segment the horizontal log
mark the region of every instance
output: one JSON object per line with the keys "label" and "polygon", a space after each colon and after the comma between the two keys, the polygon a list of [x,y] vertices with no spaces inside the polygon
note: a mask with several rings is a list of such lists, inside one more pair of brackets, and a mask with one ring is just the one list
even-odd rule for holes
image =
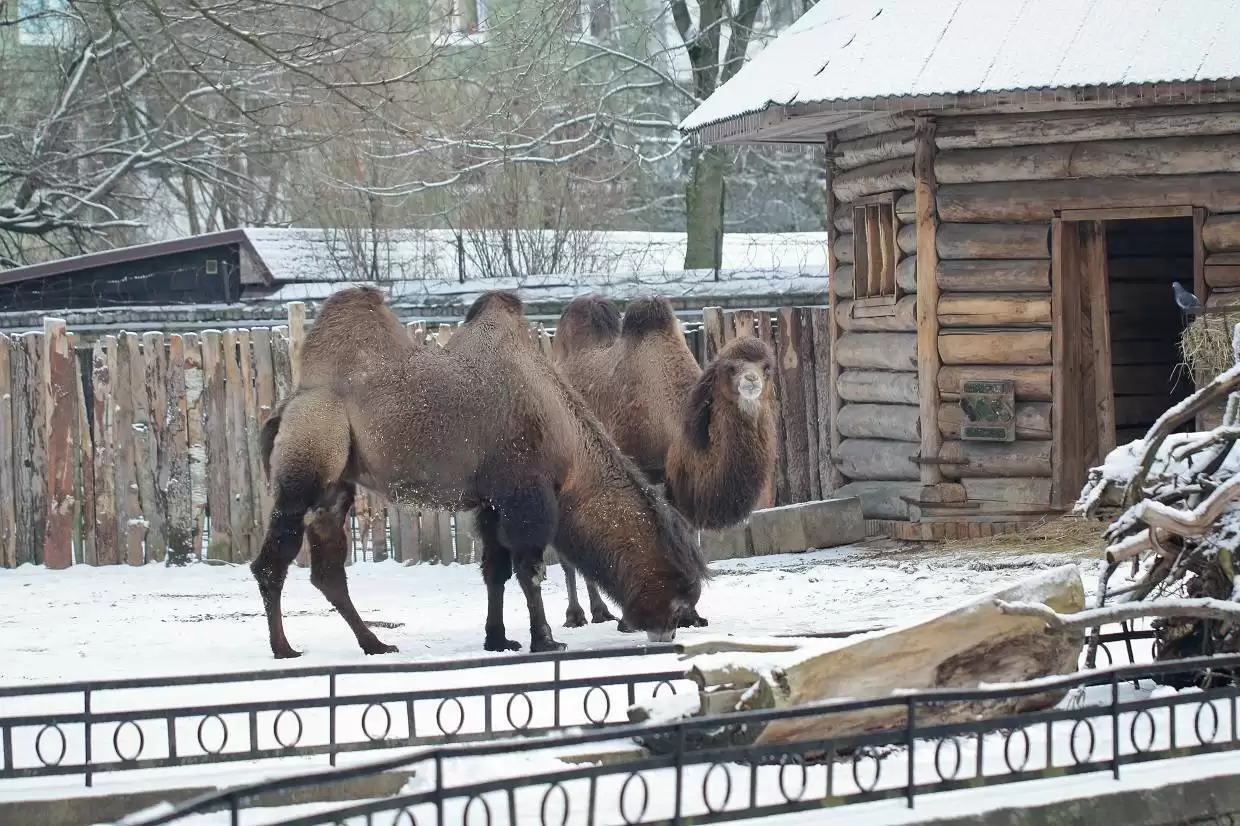
{"label": "horizontal log", "polygon": [[1207,263],[1204,268],[1204,275],[1206,283],[1213,288],[1227,288],[1240,287],[1240,264],[1223,265]]}
{"label": "horizontal log", "polygon": [[1205,266],[1227,266],[1240,265],[1240,252],[1234,252],[1230,253],[1219,253],[1208,255],[1205,259]]}
{"label": "horizontal log", "polygon": [[1038,506],[1046,507],[1051,505],[1051,480],[1046,477],[1039,478],[983,479],[963,479],[968,501],[981,504]]}
{"label": "horizontal log", "polygon": [[[1126,178],[1091,179],[940,185],[936,194],[940,220],[947,222],[1002,221],[1034,221],[1052,219],[1057,210],[1095,208],[1134,208],[1160,206],[1200,205],[1216,212],[1240,212],[1240,176],[1229,174],[1177,175]],[[912,215],[915,209],[912,201],[902,197],[897,205],[897,213]]]}
{"label": "horizontal log", "polygon": [[948,292],[1041,292],[1050,290],[1050,260],[992,260],[940,260],[937,271],[937,281],[941,291]]}
{"label": "horizontal log", "polygon": [[1114,401],[1116,426],[1124,428],[1140,426],[1149,426],[1177,401],[1165,393],[1161,394],[1130,396],[1116,396]]}
{"label": "horizontal log", "polygon": [[862,438],[889,439],[914,442],[920,440],[920,410],[918,406],[901,404],[875,404],[852,403],[843,405],[837,415],[837,427],[842,438]]}
{"label": "horizontal log", "polygon": [[1051,442],[1046,440],[1035,441],[1019,440],[1008,443],[975,441],[945,440],[940,450],[939,457],[950,462],[941,465],[944,476],[950,479],[959,479],[983,477],[1049,477],[1051,473]]}
{"label": "horizontal log", "polygon": [[971,332],[956,331],[940,334],[938,340],[939,352],[944,365],[1005,365],[1022,366],[1051,364],[1051,330],[999,331]]}
{"label": "horizontal log", "polygon": [[1210,253],[1234,252],[1240,251],[1240,214],[1214,214],[1207,217],[1203,227],[1203,244]]}
{"label": "horizontal log", "polygon": [[855,496],[860,498],[864,518],[872,519],[907,519],[909,515],[909,504],[903,497],[916,498],[921,488],[920,481],[893,481],[867,480],[849,482],[832,493],[833,497]]}
{"label": "horizontal log", "polygon": [[865,196],[894,191],[913,191],[913,161],[911,157],[886,160],[840,173],[832,176],[832,189],[839,202],[848,203]]}
{"label": "horizontal log", "polygon": [[938,319],[942,327],[986,327],[1033,324],[1049,324],[1051,320],[1051,300],[1049,294],[990,295],[983,293],[945,293],[940,296],[937,305]]}
{"label": "horizontal log", "polygon": [[[1016,439],[1021,440],[1043,440],[1051,438],[1051,404],[1046,402],[1025,402],[1016,404]],[[939,410],[939,426],[942,433],[947,439],[959,439],[961,428],[965,421],[964,413],[959,404],[943,403]]]}
{"label": "horizontal log", "polygon": [[940,184],[954,184],[1017,181],[1033,181],[1075,178],[1104,178],[1145,175],[1186,175],[1231,172],[1240,172],[1240,136],[1228,134],[1207,136],[1093,141],[947,151],[941,152],[935,160],[935,173]]}
{"label": "horizontal log", "polygon": [[1142,364],[1140,365],[1120,365],[1112,367],[1112,379],[1115,396],[1168,393],[1176,380],[1185,381],[1172,364]]}
{"label": "horizontal log", "polygon": [[1174,137],[1189,135],[1229,135],[1240,131],[1240,109],[1230,104],[1142,107],[1119,111],[1111,110],[1097,114],[1067,113],[941,116],[936,129],[936,144],[941,151],[996,146],[1018,146],[1141,138]]}
{"label": "horizontal log", "polygon": [[1206,307],[1211,308],[1227,308],[1235,306],[1240,303],[1240,290],[1238,290],[1236,285],[1222,285],[1218,290],[1211,292],[1205,302]]}
{"label": "horizontal log", "polygon": [[841,335],[835,345],[838,363],[841,368],[853,368],[904,371],[917,371],[916,350],[916,334],[884,332],[873,333],[849,332]]}
{"label": "horizontal log", "polygon": [[842,264],[854,264],[854,252],[853,247],[854,241],[854,237],[851,233],[838,235],[831,247],[834,255],[838,262]]}
{"label": "horizontal log", "polygon": [[1048,223],[1017,224],[985,223],[970,224],[942,223],[938,228],[936,236],[936,248],[941,260],[1002,259],[1050,259],[1050,227]]}
{"label": "horizontal log", "polygon": [[912,129],[887,132],[851,141],[839,143],[835,148],[834,155],[835,167],[841,173],[892,159],[912,156],[914,151],[913,136]]}
{"label": "horizontal log", "polygon": [[902,253],[909,255],[915,255],[917,251],[917,237],[916,226],[913,224],[908,224],[901,227],[897,234],[897,244]]}
{"label": "horizontal log", "polygon": [[920,397],[918,391],[918,377],[916,373],[872,370],[845,370],[840,373],[837,383],[838,395],[843,402],[916,405],[920,403]]}
{"label": "horizontal log", "polygon": [[847,299],[838,301],[836,308],[836,318],[838,327],[845,332],[850,331],[878,332],[883,331],[916,331],[916,310],[917,300],[915,295],[906,295],[895,303],[893,314],[867,317],[852,317],[855,301]]}
{"label": "horizontal log", "polygon": [[945,365],[939,370],[938,383],[940,392],[946,394],[959,394],[964,382],[971,381],[1013,380],[1015,384],[1015,397],[1017,401],[1050,401],[1052,397],[1051,387],[1052,371],[1051,366],[984,366],[974,365],[952,366]]}
{"label": "horizontal log", "polygon": [[842,474],[852,480],[886,480],[890,481],[917,480],[921,476],[918,467],[910,458],[918,454],[919,442],[873,439],[843,439],[834,459]]}
{"label": "horizontal log", "polygon": [[[901,260],[896,269],[896,282],[902,293],[908,294],[916,292],[916,263],[915,256],[910,256]],[[837,267],[834,277],[835,281],[835,292],[837,299],[854,298],[854,266],[850,264],[842,264]]]}

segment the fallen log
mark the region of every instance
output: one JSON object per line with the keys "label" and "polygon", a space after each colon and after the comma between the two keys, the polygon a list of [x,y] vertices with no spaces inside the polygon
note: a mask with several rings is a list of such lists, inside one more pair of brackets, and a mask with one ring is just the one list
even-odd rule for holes
{"label": "fallen log", "polygon": [[[1053,615],[1070,615],[1085,610],[1084,588],[1077,565],[1064,565],[975,599],[933,617],[882,631],[834,640],[806,640],[793,651],[779,651],[777,645],[762,644],[754,654],[726,651],[733,641],[720,641],[709,653],[689,659],[685,676],[699,685],[699,707],[722,715],[714,740],[732,742],[743,740],[771,743],[840,738],[904,725],[908,708],[904,703],[780,720],[739,732],[725,722],[729,711],[772,708],[779,709],[839,700],[864,700],[898,696],[913,691],[950,688],[967,689],[995,683],[1015,683],[1075,673],[1085,637],[1079,629],[1047,630],[1047,612],[1031,616],[1001,610],[999,605],[1041,605]],[[1059,703],[1067,691],[1056,689],[1018,698],[997,698],[917,707],[916,718],[919,725],[944,724],[1038,710]],[[630,719],[666,719],[674,699],[663,697],[630,707]],[[671,744],[652,739],[643,745],[658,752]],[[733,704],[714,702],[712,696],[727,691]]]}

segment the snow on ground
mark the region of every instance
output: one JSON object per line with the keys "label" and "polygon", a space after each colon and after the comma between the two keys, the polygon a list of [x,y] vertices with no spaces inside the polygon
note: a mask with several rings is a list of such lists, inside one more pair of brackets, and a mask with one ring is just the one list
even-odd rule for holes
{"label": "snow on ground", "polygon": [[[246,566],[72,568],[60,573],[32,567],[0,572],[0,686],[101,678],[201,674],[304,666],[490,657],[497,667],[453,674],[375,675],[341,680],[341,694],[501,682],[529,683],[550,678],[550,665],[512,664],[510,655],[486,654],[481,648],[486,593],[475,566],[406,566],[389,562],[356,564],[349,569],[350,589],[364,619],[403,623],[400,628],[376,628],[381,639],[399,645],[400,653],[377,659],[362,655],[346,625],[309,583],[308,570],[293,568],[284,592],[285,624],[291,643],[305,655],[292,663],[271,658],[257,590]],[[681,629],[678,642],[725,634],[756,636],[864,629],[918,620],[1065,562],[1079,562],[1088,594],[1093,592],[1101,564],[1088,554],[906,552],[880,546],[858,546],[828,551],[714,563],[715,578],[705,589],[698,610],[712,622],[707,629]],[[142,690],[139,701],[101,698],[95,711],[106,712],[108,701],[131,708],[157,708],[183,703],[249,701],[278,696],[323,696],[322,677],[255,686],[243,684]],[[645,636],[619,634],[612,623],[576,629],[559,628],[566,602],[562,570],[553,565],[543,588],[556,636],[575,651],[641,644]],[[451,783],[466,783],[466,776],[525,776],[565,768],[547,751],[518,756],[449,761],[445,770]],[[326,756],[193,768],[193,781],[229,784],[326,765]],[[675,656],[566,664],[563,674],[579,676],[679,669]],[[82,793],[82,779],[70,777],[0,781],[0,798]],[[131,788],[186,778],[185,768],[99,774],[96,790]],[[507,593],[506,620],[510,637],[529,643],[524,602],[514,584]],[[76,710],[81,698],[43,698],[18,708],[5,699],[4,715]],[[619,779],[599,784],[600,822],[618,822]],[[535,823],[546,786],[520,791],[519,821]],[[667,773],[649,773],[651,818],[670,796]],[[748,783],[747,767],[728,766],[734,790],[730,807],[738,806]],[[779,793],[778,768],[762,768],[762,800]],[[247,812],[249,826],[292,815],[292,808]],[[885,760],[881,786],[899,782],[901,759]],[[918,775],[933,770],[934,747],[917,752]],[[393,753],[372,751],[343,756],[341,764],[369,761]],[[846,793],[852,780],[848,763],[836,772],[836,793]],[[360,738],[360,714],[339,729],[343,740]],[[157,729],[146,733],[147,747],[157,756],[166,743]],[[1055,732],[1056,754],[1066,758],[1071,732]],[[810,772],[808,794],[823,793],[821,767]],[[689,787],[700,789],[708,766],[691,767]],[[1030,743],[1035,762],[1046,750],[1036,731]],[[1108,754],[1107,732],[1100,730],[1095,755]],[[987,747],[986,762],[1002,761],[1001,747]],[[962,765],[972,766],[972,744],[962,747]],[[202,826],[224,821],[209,815],[193,822]],[[717,768],[709,784],[712,789],[724,783]],[[323,722],[305,714],[307,732]],[[135,741],[131,730],[119,742],[131,749]],[[623,700],[608,719],[623,720]],[[466,826],[484,826],[482,816],[471,816]],[[566,783],[572,800],[586,793]],[[577,823],[581,806],[574,802],[571,823]],[[898,813],[902,804],[874,804]],[[394,737],[406,735],[398,717]],[[193,720],[180,735],[193,737]],[[33,745],[22,741],[18,759]],[[791,788],[798,788],[799,778],[787,775]],[[1220,729],[1229,724],[1223,709]]]}

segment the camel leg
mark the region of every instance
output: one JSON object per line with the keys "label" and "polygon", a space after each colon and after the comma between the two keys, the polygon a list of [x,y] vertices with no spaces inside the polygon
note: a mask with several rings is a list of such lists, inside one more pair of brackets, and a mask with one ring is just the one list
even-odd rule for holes
{"label": "camel leg", "polygon": [[568,595],[568,606],[566,612],[566,620],[563,627],[570,628],[586,626],[587,622],[583,608],[578,600],[577,591],[576,571],[573,567],[564,557],[560,556],[560,562],[564,572],[566,588]]}
{"label": "camel leg", "polygon": [[597,587],[593,582],[586,580],[586,588],[590,605],[592,618],[591,621],[597,624],[612,621],[616,619],[611,613],[606,603],[602,600],[601,595]]}
{"label": "camel leg", "polygon": [[485,633],[484,649],[488,651],[518,651],[521,647],[520,643],[507,639],[503,615],[503,608],[505,584],[513,575],[510,552],[498,542],[499,514],[491,507],[481,507],[478,512],[476,530],[483,546],[481,569],[487,590],[488,603]]}
{"label": "camel leg", "polygon": [[516,560],[516,576],[526,598],[530,621],[531,642],[530,652],[560,651],[565,650],[566,645],[555,640],[547,620],[540,586],[545,577],[546,570],[540,548],[536,553],[524,552]]}
{"label": "camel leg", "polygon": [[282,622],[281,595],[289,566],[300,550],[304,532],[304,519],[310,499],[303,487],[295,484],[277,484],[275,503],[269,517],[269,525],[265,539],[258,555],[251,564],[251,571],[257,582],[267,619],[271,650],[276,658],[296,658],[301,653],[293,649],[286,638]]}
{"label": "camel leg", "polygon": [[355,487],[347,482],[329,487],[320,500],[307,531],[311,546],[311,581],[345,620],[353,632],[360,647],[368,655],[398,652],[398,648],[380,641],[371,629],[367,627],[355,608],[348,591],[345,564],[349,550],[349,544],[344,525],[354,500]]}

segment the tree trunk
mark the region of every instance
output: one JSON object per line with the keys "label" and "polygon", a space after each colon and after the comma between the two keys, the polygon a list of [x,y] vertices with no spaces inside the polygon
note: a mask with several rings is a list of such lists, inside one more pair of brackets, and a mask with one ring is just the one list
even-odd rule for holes
{"label": "tree trunk", "polygon": [[727,163],[726,151],[723,147],[713,146],[695,151],[691,161],[691,178],[686,190],[686,220],[687,242],[684,268],[689,269],[710,269],[719,265],[719,241],[722,237],[725,200],[725,171]]}

